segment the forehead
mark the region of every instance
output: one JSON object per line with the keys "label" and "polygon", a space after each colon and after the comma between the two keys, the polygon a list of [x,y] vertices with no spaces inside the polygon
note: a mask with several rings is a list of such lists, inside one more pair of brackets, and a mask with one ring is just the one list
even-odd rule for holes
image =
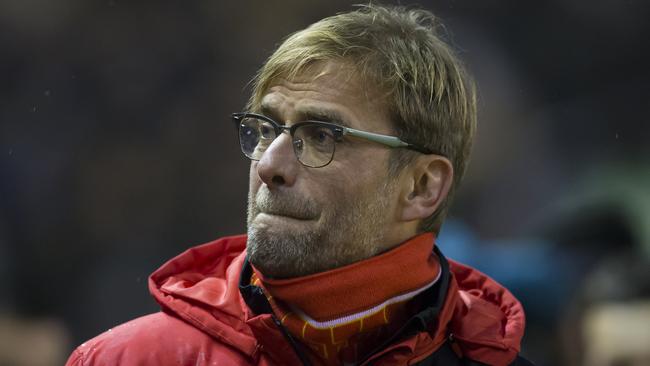
{"label": "forehead", "polygon": [[312,65],[293,77],[280,77],[272,81],[260,101],[261,112],[269,114],[283,122],[295,122],[306,118],[325,119],[332,122],[337,122],[355,128],[371,128],[376,132],[386,132],[390,130],[384,103],[378,90],[360,78],[354,67],[343,63],[333,62],[324,62],[319,64]]}

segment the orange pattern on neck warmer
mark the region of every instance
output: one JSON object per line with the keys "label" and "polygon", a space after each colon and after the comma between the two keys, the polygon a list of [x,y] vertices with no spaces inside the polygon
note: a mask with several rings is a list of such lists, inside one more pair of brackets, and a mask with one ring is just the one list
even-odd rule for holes
{"label": "orange pattern on neck warmer", "polygon": [[337,364],[349,362],[356,362],[388,338],[404,324],[408,317],[418,310],[417,301],[412,301],[415,296],[435,284],[440,272],[439,260],[433,253],[434,238],[430,232],[413,238],[386,253],[340,268],[303,277],[280,280],[265,278],[255,267],[251,283],[264,289],[275,314],[294,337],[309,347],[314,361],[324,364]]}

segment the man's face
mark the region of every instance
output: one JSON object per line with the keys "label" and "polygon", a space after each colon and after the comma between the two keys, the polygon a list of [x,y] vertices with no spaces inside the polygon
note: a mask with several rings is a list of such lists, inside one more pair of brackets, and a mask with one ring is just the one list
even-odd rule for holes
{"label": "man's face", "polygon": [[[338,142],[332,162],[323,168],[311,168],[302,165],[295,156],[290,136],[283,132],[267,149],[261,159],[251,163],[248,211],[248,252],[251,262],[267,276],[282,278],[301,276],[343,266],[372,256],[392,246],[391,229],[396,223],[397,190],[391,181],[397,178],[386,176],[390,150],[382,145],[351,138]],[[386,110],[376,96],[376,91],[364,89],[348,68],[331,62],[307,70],[291,80],[279,79],[270,86],[262,99],[260,112],[287,126],[306,120],[318,120],[344,124],[349,127],[384,134],[392,134]],[[334,121],[332,116],[337,116],[341,121]]]}

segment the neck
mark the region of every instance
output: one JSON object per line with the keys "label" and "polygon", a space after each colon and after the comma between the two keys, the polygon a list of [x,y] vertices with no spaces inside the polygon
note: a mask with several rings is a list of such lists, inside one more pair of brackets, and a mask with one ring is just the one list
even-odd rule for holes
{"label": "neck", "polygon": [[252,279],[253,284],[263,287],[270,296],[270,302],[275,314],[293,335],[307,345],[313,352],[313,356],[327,363],[354,362],[364,355],[364,351],[379,343],[397,329],[418,308],[413,298],[435,284],[440,274],[438,258],[433,253],[433,234],[427,233],[415,237],[383,254],[340,268],[303,277],[279,280],[267,278],[256,269]]}

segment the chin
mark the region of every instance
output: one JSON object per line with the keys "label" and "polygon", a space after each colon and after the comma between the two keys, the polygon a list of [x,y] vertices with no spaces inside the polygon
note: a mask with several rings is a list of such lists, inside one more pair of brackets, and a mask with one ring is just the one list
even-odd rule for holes
{"label": "chin", "polygon": [[292,225],[270,225],[268,221],[254,220],[248,231],[247,253],[252,264],[266,275],[278,278],[294,277],[303,274],[316,265],[314,255],[321,242],[315,238],[312,226],[303,223]]}

